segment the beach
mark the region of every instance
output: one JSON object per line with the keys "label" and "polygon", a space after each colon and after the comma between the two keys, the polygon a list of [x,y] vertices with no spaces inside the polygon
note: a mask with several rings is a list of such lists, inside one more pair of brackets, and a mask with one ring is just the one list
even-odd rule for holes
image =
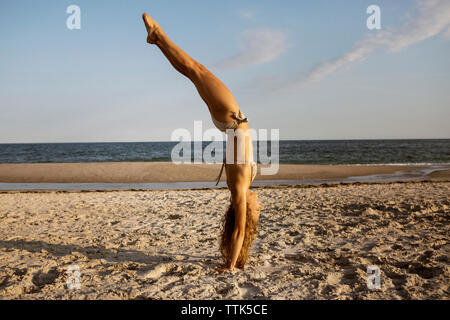
{"label": "beach", "polygon": [[[257,238],[245,269],[222,274],[214,270],[221,265],[218,244],[221,219],[229,202],[229,191],[224,188],[207,188],[199,190],[88,191],[45,191],[35,192],[3,191],[0,195],[0,298],[5,299],[450,299],[449,237],[450,183],[441,170],[439,177],[413,182],[357,183],[261,187],[253,188],[263,205]],[[380,289],[368,286],[371,267],[379,269]],[[79,290],[73,287],[74,270],[79,271]],[[34,176],[30,181],[36,181],[45,176],[45,170]],[[65,175],[58,170],[54,176],[61,177]],[[10,168],[11,178],[18,173]],[[5,165],[0,165],[3,178]]]}
{"label": "beach", "polygon": [[[16,0],[2,5],[2,60],[0,110],[0,300],[144,300],[148,311],[168,318],[203,317],[252,317],[278,318],[279,309],[302,317],[306,300],[450,300],[450,110],[449,106],[450,0],[424,0],[367,2],[265,1],[255,3],[219,2],[81,1],[77,3],[43,1],[35,8]],[[280,304],[273,300],[292,300]]]}
{"label": "beach", "polygon": [[[86,163],[38,163],[0,164],[0,183],[140,183],[183,182],[200,182],[215,181],[220,171],[221,164],[176,164],[169,162],[90,162]],[[421,170],[428,171],[436,166],[430,165],[318,165],[280,164],[277,173],[269,175],[261,175],[261,168],[268,168],[270,165],[259,165],[256,180],[321,180],[326,181],[351,177],[382,175],[392,175],[398,180],[398,173],[403,173],[404,178],[413,177],[439,180],[450,179],[450,165],[438,165],[439,171],[437,170],[428,175],[421,172]],[[225,173],[220,181],[226,181]]]}

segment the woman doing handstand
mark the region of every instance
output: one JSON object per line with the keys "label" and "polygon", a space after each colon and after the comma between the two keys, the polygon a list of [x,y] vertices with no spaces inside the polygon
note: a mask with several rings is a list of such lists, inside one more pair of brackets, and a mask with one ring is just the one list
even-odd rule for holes
{"label": "woman doing handstand", "polygon": [[147,42],[155,45],[160,49],[175,69],[192,81],[201,97],[209,109],[213,122],[218,129],[227,133],[226,163],[224,160],[228,188],[231,193],[231,202],[223,221],[222,234],[220,241],[220,249],[226,266],[217,270],[221,271],[232,270],[236,267],[243,268],[246,262],[252,242],[256,234],[256,228],[261,207],[258,201],[258,196],[249,190],[251,183],[256,175],[256,164],[253,159],[253,149],[249,131],[248,121],[241,111],[233,96],[226,86],[208,70],[204,66],[193,59],[171,41],[156,21],[147,14],[143,13],[143,19],[148,33]]}

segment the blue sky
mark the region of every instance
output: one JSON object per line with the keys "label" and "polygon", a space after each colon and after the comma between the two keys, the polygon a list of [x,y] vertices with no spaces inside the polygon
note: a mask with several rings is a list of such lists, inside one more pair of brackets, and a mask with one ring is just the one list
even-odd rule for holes
{"label": "blue sky", "polygon": [[[189,80],[176,72],[157,48],[146,44],[146,33],[141,18],[142,12],[147,12],[158,21],[171,39],[220,78],[229,87],[253,128],[280,129],[280,139],[362,139],[405,138],[450,138],[450,40],[450,2],[446,0],[366,1],[362,0],[332,1],[116,1],[53,0],[49,1],[0,1],[0,143],[27,142],[163,141],[168,141],[176,128],[193,129],[194,120],[204,120],[204,128],[213,127],[206,107]],[[81,8],[81,30],[68,30],[66,8],[73,3]],[[366,8],[375,3],[381,8],[381,30],[368,30]]]}

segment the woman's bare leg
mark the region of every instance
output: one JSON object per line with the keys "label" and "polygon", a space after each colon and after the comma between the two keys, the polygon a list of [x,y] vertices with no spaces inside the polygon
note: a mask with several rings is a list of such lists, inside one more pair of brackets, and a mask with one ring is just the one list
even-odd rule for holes
{"label": "woman's bare leg", "polygon": [[198,92],[207,105],[213,116],[218,120],[224,122],[235,121],[231,116],[232,112],[238,112],[239,108],[232,94],[227,87],[204,66],[193,59],[185,52],[169,39],[169,38],[158,24],[151,17],[144,13],[143,18],[148,34],[147,43],[156,44],[160,49],[175,69],[192,81],[196,87]]}

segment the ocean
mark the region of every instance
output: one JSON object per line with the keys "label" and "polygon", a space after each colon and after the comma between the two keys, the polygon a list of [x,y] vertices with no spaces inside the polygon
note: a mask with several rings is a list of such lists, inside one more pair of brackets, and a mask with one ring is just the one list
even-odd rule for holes
{"label": "ocean", "polygon": [[[390,174],[348,177],[344,179],[334,180],[254,180],[252,186],[262,186],[292,184],[307,184],[388,181],[405,181],[428,177],[431,172],[450,169],[450,139],[413,139],[407,140],[293,140],[279,141],[277,150],[269,143],[256,146],[257,154],[254,159],[261,160],[260,153],[265,157],[278,158],[280,164],[320,164],[343,165],[417,165],[417,169],[400,171]],[[113,142],[111,143],[36,143],[0,144],[0,163],[44,163],[109,162],[171,162],[171,151],[179,142]],[[137,190],[164,189],[185,189],[208,188],[214,187],[214,182],[138,183],[4,183],[0,181],[0,191],[9,190]],[[201,161],[202,157],[191,156],[192,161]],[[203,142],[202,151],[211,143]],[[225,182],[220,182],[218,187],[225,187]],[[226,147],[222,142],[221,147]],[[194,145],[190,144],[193,151]]]}
{"label": "ocean", "polygon": [[[271,153],[271,145],[269,141],[266,149],[258,144],[256,149],[270,157],[278,156],[280,164],[328,164],[341,165],[350,164],[354,165],[395,164],[401,165],[422,164],[450,164],[450,139],[412,139],[408,140],[285,140],[279,141],[278,152]],[[41,163],[64,162],[151,162],[158,161],[171,162],[171,150],[179,142],[112,142],[110,143],[36,143],[0,144],[0,163]],[[210,142],[203,142],[202,146],[203,150]],[[200,157],[191,160],[202,161]],[[259,154],[256,159],[261,160]]]}

